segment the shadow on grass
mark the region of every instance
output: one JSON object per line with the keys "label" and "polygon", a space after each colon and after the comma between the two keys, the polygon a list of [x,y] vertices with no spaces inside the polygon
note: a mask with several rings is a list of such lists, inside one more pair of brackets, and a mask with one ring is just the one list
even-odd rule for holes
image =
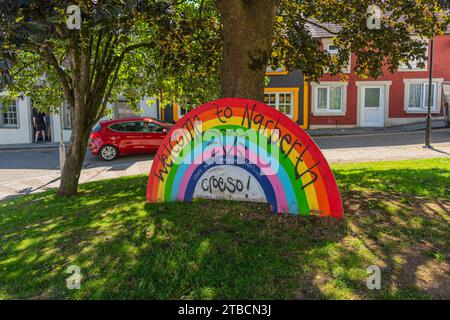
{"label": "shadow on grass", "polygon": [[[446,200],[415,197],[408,194],[398,194],[375,191],[352,191],[344,194],[346,212],[352,213],[348,218],[349,235],[344,239],[343,246],[353,252],[360,252],[362,256],[370,257],[372,264],[382,267],[382,290],[369,292],[366,297],[383,298],[427,298],[446,299],[450,298],[450,279],[448,275],[450,271],[448,260],[450,252],[448,246],[450,239],[450,202]],[[434,253],[441,253],[447,257],[442,261],[435,259]]]}
{"label": "shadow on grass", "polygon": [[351,190],[357,188],[367,188],[387,192],[392,192],[398,194],[406,194],[418,196],[424,196],[436,198],[445,198],[450,199],[450,168],[404,169],[393,169],[375,170],[367,168],[361,168],[352,170],[342,170],[338,169],[334,171],[337,180],[341,188],[345,190]]}
{"label": "shadow on grass", "polygon": [[[393,194],[378,182],[391,179],[389,173],[368,174],[366,180],[356,169],[355,174],[339,171],[336,175],[344,190],[359,186],[372,187],[373,191],[343,191],[346,217],[342,220],[273,215],[265,204],[229,202],[196,201],[190,204],[176,203],[145,206],[146,177],[135,177],[85,184],[79,197],[60,198],[49,192],[0,203],[0,298],[66,299],[75,298],[98,299],[226,299],[403,298],[447,298],[445,271],[449,261],[436,262],[435,253],[448,254],[449,222],[447,201]],[[366,267],[374,264],[383,267],[382,290],[369,291],[365,285]],[[80,291],[66,289],[67,267],[71,265],[79,265],[83,279]],[[406,182],[410,176],[405,171],[395,182],[403,191],[409,190]],[[440,183],[439,171],[428,171],[425,176],[434,175],[435,182]],[[426,194],[425,189],[414,189],[420,195]],[[425,270],[435,270],[432,275]],[[438,195],[443,192],[435,188]]]}

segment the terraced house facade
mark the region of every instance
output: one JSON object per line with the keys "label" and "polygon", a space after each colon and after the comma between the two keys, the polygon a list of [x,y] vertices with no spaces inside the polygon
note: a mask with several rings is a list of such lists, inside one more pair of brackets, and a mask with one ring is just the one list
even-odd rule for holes
{"label": "terraced house facade", "polygon": [[[310,128],[349,127],[386,127],[420,122],[424,121],[427,112],[428,102],[429,62],[425,60],[425,68],[419,68],[416,61],[409,61],[413,69],[409,69],[406,65],[401,65],[396,72],[392,73],[388,70],[388,65],[383,68],[383,76],[376,79],[364,79],[351,72],[356,63],[356,58],[353,54],[349,59],[349,66],[342,71],[348,80],[342,81],[340,76],[333,76],[326,74],[316,83],[309,83],[311,94],[309,102],[310,122]],[[441,119],[445,117],[446,93],[450,82],[450,32],[434,38],[434,56],[432,94],[432,114],[435,119]],[[322,48],[330,54],[337,54],[338,50],[333,44],[332,35],[316,27],[312,29],[313,36],[321,40]],[[327,29],[337,29],[337,25],[326,25]],[[430,53],[430,46],[426,48]]]}

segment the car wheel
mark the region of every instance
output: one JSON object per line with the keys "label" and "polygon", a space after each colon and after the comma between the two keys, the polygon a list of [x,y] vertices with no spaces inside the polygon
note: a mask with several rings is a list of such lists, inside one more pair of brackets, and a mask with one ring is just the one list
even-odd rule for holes
{"label": "car wheel", "polygon": [[102,160],[106,161],[110,161],[114,160],[118,157],[119,153],[117,148],[115,146],[111,145],[106,145],[102,147],[101,147],[99,151],[99,154]]}

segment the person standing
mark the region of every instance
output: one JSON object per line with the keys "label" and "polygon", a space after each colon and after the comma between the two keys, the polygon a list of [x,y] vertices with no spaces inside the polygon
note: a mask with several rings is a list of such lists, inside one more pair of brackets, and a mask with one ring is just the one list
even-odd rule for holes
{"label": "person standing", "polygon": [[45,124],[46,140],[48,141],[52,141],[52,137],[51,124],[50,114],[49,113],[45,113]]}
{"label": "person standing", "polygon": [[33,109],[33,124],[35,132],[35,138],[34,143],[38,143],[39,135],[43,136],[42,137],[42,141],[45,141],[45,114],[35,109]]}

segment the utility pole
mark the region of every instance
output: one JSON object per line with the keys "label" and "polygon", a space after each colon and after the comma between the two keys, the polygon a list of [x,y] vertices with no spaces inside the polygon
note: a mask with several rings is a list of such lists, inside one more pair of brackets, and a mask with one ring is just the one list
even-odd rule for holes
{"label": "utility pole", "polygon": [[432,148],[431,143],[432,120],[431,111],[432,102],[433,88],[433,66],[434,44],[434,32],[433,34],[430,46],[431,46],[430,50],[429,61],[429,76],[428,99],[428,106],[426,122],[426,128],[425,147],[430,148]]}
{"label": "utility pole", "polygon": [[65,160],[66,152],[64,142],[64,137],[63,133],[64,127],[63,122],[63,104],[61,104],[59,112],[60,131],[60,135],[59,154],[60,166],[61,176],[62,176]]}

